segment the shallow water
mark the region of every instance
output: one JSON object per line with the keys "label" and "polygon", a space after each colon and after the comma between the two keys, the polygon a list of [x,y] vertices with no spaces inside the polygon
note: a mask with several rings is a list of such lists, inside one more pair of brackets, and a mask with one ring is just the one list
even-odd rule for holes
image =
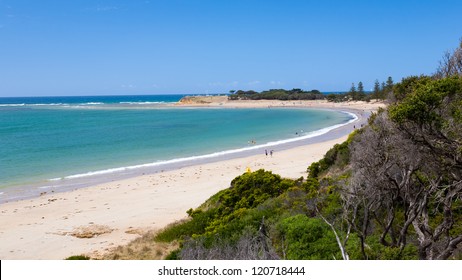
{"label": "shallow water", "polygon": [[323,128],[335,126],[349,121],[354,117],[342,112],[325,110],[265,108],[254,109],[194,108],[181,108],[165,106],[166,103],[178,101],[181,96],[162,98],[157,96],[153,99],[145,98],[141,99],[121,97],[108,100],[87,97],[68,99],[48,98],[44,100],[0,100],[0,188],[9,188],[27,185],[40,184],[45,187],[47,183],[67,178],[75,178],[100,174],[117,172],[131,168],[138,168],[171,162],[221,155],[249,149],[261,148],[276,143],[282,143],[305,137],[311,137],[314,131],[321,133]]}

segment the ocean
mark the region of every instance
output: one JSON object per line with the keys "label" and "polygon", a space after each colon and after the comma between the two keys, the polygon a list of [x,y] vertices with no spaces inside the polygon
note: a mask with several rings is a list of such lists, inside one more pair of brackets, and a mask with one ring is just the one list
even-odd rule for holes
{"label": "ocean", "polygon": [[257,153],[268,147],[322,134],[330,129],[349,122],[354,118],[351,114],[337,111],[294,108],[269,108],[247,109],[174,107],[170,105],[180,100],[184,95],[147,95],[143,96],[111,96],[0,98],[0,201],[23,196],[32,188],[39,190],[52,188],[84,186],[82,179],[90,179],[98,176],[115,178],[119,175],[142,170],[156,166],[161,168],[168,165],[234,154],[244,151],[253,151]]}

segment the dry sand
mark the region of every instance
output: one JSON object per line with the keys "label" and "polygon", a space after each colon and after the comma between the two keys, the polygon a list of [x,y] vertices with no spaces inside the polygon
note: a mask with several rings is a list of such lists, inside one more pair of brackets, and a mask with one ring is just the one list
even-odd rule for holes
{"label": "dry sand", "polygon": [[[115,247],[126,244],[148,230],[160,229],[168,224],[186,217],[187,210],[198,206],[213,194],[229,186],[232,179],[245,172],[247,167],[253,171],[261,168],[272,171],[284,177],[297,178],[306,175],[306,168],[311,162],[319,160],[334,144],[343,142],[347,136],[341,138],[276,152],[271,156],[259,155],[187,167],[175,170],[106,183],[63,193],[52,193],[32,199],[0,204],[0,259],[62,259],[70,256],[83,254],[98,257]],[[335,104],[322,101],[285,102],[277,101],[228,101],[219,99],[199,106],[253,107],[288,106],[351,109],[372,111],[385,106],[381,103],[349,103]],[[183,104],[182,106],[197,106],[197,104]]]}
{"label": "dry sand", "polygon": [[296,100],[292,101],[270,100],[228,100],[227,96],[192,96],[194,97],[185,98],[174,106],[214,107],[239,108],[251,108],[274,107],[280,107],[284,108],[297,107],[318,108],[337,109],[352,109],[370,111],[374,111],[381,107],[387,106],[382,102],[376,101],[366,102],[362,101],[348,102],[335,103],[324,100]]}

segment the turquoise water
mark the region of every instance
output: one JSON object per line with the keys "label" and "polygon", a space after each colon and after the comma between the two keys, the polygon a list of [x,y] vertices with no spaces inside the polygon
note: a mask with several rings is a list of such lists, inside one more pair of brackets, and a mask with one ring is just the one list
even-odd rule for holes
{"label": "turquoise water", "polygon": [[178,101],[182,96],[148,97],[124,97],[76,98],[48,98],[44,100],[31,99],[13,100],[0,99],[0,188],[14,187],[93,172],[199,156],[262,145],[270,142],[281,141],[306,135],[313,131],[347,122],[353,117],[344,113],[332,111],[301,109],[280,109],[274,108],[248,109],[200,108],[182,108],[167,106],[168,103]]}

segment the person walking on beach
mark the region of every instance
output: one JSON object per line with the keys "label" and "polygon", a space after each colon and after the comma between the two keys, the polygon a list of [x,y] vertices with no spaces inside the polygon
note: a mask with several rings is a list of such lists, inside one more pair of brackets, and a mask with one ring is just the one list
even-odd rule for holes
{"label": "person walking on beach", "polygon": [[265,156],[268,156],[268,152],[265,148]]}
{"label": "person walking on beach", "polygon": [[273,150],[270,151],[270,155],[272,158],[273,154]]}

